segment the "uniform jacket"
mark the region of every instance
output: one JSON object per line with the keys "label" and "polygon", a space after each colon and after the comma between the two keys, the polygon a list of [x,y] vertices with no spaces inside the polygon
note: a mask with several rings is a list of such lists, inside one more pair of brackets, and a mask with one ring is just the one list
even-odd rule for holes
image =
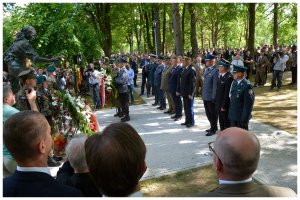
{"label": "uniform jacket", "polygon": [[164,65],[162,64],[160,65],[158,65],[155,71],[154,76],[154,86],[159,87],[159,89],[161,85],[162,73],[164,69]]}
{"label": "uniform jacket", "polygon": [[165,65],[165,67],[162,73],[161,82],[161,89],[165,91],[168,91],[169,87],[168,86],[168,82],[171,71],[174,68],[171,66]]}
{"label": "uniform jacket", "polygon": [[175,93],[177,92],[175,91],[180,92],[180,79],[181,73],[183,69],[181,65],[177,65],[179,66],[176,66],[176,68],[173,68],[170,74],[168,82],[169,89],[170,93]]}
{"label": "uniform jacket", "polygon": [[148,80],[149,82],[151,78],[151,72],[153,67],[153,63],[148,62],[147,66],[146,64],[144,68],[144,73]]}
{"label": "uniform jacket", "polygon": [[269,60],[268,59],[265,55],[261,57],[262,56],[258,55],[256,63],[258,68],[263,68],[267,67],[268,63],[269,65]]}
{"label": "uniform jacket", "polygon": [[78,197],[82,196],[80,191],[76,189],[62,184],[56,181],[51,175],[41,172],[22,172],[16,170],[12,176],[7,177],[3,179],[3,196],[6,197]]}
{"label": "uniform jacket", "polygon": [[292,189],[288,188],[272,186],[263,185],[259,185],[253,182],[253,181],[248,183],[221,185],[217,188],[208,193],[200,195],[198,196],[205,197],[296,197],[295,193]]}
{"label": "uniform jacket", "polygon": [[38,90],[37,88],[37,100],[40,110],[41,113],[45,116],[51,116],[52,114],[52,97],[50,93],[43,88],[39,88]]}
{"label": "uniform jacket", "polygon": [[60,167],[57,173],[56,180],[59,182],[78,189],[81,191],[84,197],[101,197],[102,195],[99,191],[97,187],[91,178],[91,177],[90,173],[74,173],[74,169],[71,166],[69,161],[67,161],[62,165],[64,166]]}
{"label": "uniform jacket", "polygon": [[150,73],[151,85],[155,84],[154,83],[154,74],[158,66],[158,64],[159,63],[155,62],[153,63],[152,64],[152,65]]}
{"label": "uniform jacket", "polygon": [[194,96],[195,89],[195,85],[196,73],[194,68],[193,69],[192,65],[191,65],[186,68],[184,68],[181,74],[180,91],[181,96],[186,97],[189,95]]}
{"label": "uniform jacket", "polygon": [[230,92],[230,98],[229,119],[232,121],[248,122],[251,118],[251,113],[253,109],[254,101],[255,97],[254,96],[254,92],[252,86],[248,80],[244,79],[238,84],[238,80],[234,80],[231,87]]}
{"label": "uniform jacket", "polygon": [[204,79],[202,91],[202,99],[206,101],[215,101],[216,97],[217,83],[218,79],[218,75],[219,73],[217,68],[215,64],[211,69],[207,68],[205,70],[204,75]]}
{"label": "uniform jacket", "polygon": [[128,92],[128,87],[127,83],[128,79],[128,73],[126,68],[124,67],[122,68],[121,68],[119,73],[117,77],[116,76],[115,81],[117,85],[117,89],[119,93],[124,93]]}
{"label": "uniform jacket", "polygon": [[222,107],[224,109],[228,112],[230,104],[230,100],[229,95],[230,88],[233,80],[233,78],[232,74],[228,71],[222,78],[221,74],[219,79],[218,77],[217,87],[216,98],[216,106],[218,113]]}

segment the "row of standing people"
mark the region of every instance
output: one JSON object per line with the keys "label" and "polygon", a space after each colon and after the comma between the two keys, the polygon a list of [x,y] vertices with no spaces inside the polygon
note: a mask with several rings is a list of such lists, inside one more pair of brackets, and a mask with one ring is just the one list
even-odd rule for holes
{"label": "row of standing people", "polygon": [[166,110],[166,100],[168,101],[169,109],[163,113],[168,114],[174,114],[171,118],[178,122],[183,116],[182,111],[184,107],[185,118],[185,122],[181,124],[189,128],[195,125],[194,114],[194,97],[198,92],[201,86],[201,94],[204,104],[206,115],[210,123],[210,129],[206,130],[208,136],[214,135],[218,129],[217,122],[219,117],[220,130],[223,130],[231,126],[235,126],[247,129],[254,103],[254,94],[252,86],[245,76],[247,68],[240,65],[234,65],[233,71],[234,76],[230,71],[231,63],[223,59],[216,64],[216,57],[208,53],[205,58],[206,66],[201,65],[201,56],[196,57],[196,63],[192,63],[191,58],[185,56],[167,57],[157,56],[152,54],[150,57],[150,62],[144,65],[142,71],[142,86],[140,95],[144,95],[143,86],[147,85],[147,95],[149,98],[152,86],[152,93],[155,97],[155,101],[152,105],[161,110]]}

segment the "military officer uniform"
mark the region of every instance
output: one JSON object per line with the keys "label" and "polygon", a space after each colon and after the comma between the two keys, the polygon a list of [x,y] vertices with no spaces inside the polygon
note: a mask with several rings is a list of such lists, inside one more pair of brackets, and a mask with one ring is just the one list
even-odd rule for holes
{"label": "military officer uniform", "polygon": [[[164,69],[162,73],[161,84],[161,88],[166,95],[169,107],[168,111],[164,112],[166,114],[174,114],[175,112],[175,105],[173,100],[172,95],[169,90],[168,82],[170,73],[173,68],[171,65],[165,65]],[[170,57],[165,57],[165,60],[170,60]]]}
{"label": "military officer uniform", "polygon": [[[164,91],[161,88],[162,73],[165,67],[165,65],[163,64],[159,64],[156,69],[154,75],[154,86],[156,89],[156,95],[158,99],[158,101],[157,99],[159,105],[158,109],[162,110],[166,109],[166,99]],[[159,60],[163,60],[164,58],[163,56],[159,56],[158,58]]]}
{"label": "military officer uniform", "polygon": [[[128,86],[128,74],[127,70],[125,66],[123,66],[120,70],[119,74],[118,75],[115,79],[115,81],[117,85],[117,90],[119,94],[121,105],[122,114],[118,115],[121,117],[124,116],[121,120],[121,122],[125,122],[130,120],[129,113],[129,105]],[[124,59],[120,59],[120,62],[122,63],[126,63],[128,62]]]}
{"label": "military officer uniform", "polygon": [[[151,97],[150,96],[151,86],[152,88],[152,95],[153,93],[152,80],[152,70],[154,66],[154,63],[150,61],[145,67],[145,69],[144,73],[147,80],[146,81],[147,97]],[[151,58],[156,58],[156,55],[151,54],[150,57]]]}
{"label": "military officer uniform", "polygon": [[[206,68],[204,74],[204,80],[202,92],[202,98],[204,102],[204,106],[207,118],[210,123],[210,129],[206,130],[208,132],[205,136],[210,136],[215,134],[218,129],[217,124],[217,114],[215,106],[218,76],[219,73],[216,65],[213,66],[207,67]],[[215,59],[214,55],[207,54],[205,58],[206,61]]]}
{"label": "military officer uniform", "polygon": [[53,94],[54,92],[54,90],[58,90],[59,89],[58,87],[57,80],[55,75],[56,67],[54,66],[49,66],[47,67],[48,77],[47,75],[48,88],[49,92]]}
{"label": "military officer uniform", "polygon": [[[231,127],[239,127],[248,130],[248,125],[251,118],[251,111],[252,113],[255,97],[252,85],[250,83],[247,79],[243,78],[242,80],[234,80],[232,83],[230,91],[230,97],[229,118],[231,123]],[[244,74],[247,69],[245,67],[241,66],[233,66],[233,72],[244,72]]]}
{"label": "military officer uniform", "polygon": [[[185,115],[185,122],[181,124],[184,125],[186,125],[188,128],[194,126],[194,107],[193,102],[194,104],[195,84],[196,74],[195,70],[192,65],[189,65],[184,68],[181,74],[180,89],[180,93],[183,98],[184,109]],[[185,57],[182,59],[189,60],[191,59],[189,57]]]}
{"label": "military officer uniform", "polygon": [[[151,105],[155,106],[159,104],[159,101],[158,103],[159,99],[158,93],[157,90],[160,89],[155,86],[154,78],[155,74],[154,76],[156,70],[158,66],[158,65],[157,61],[153,61],[155,62],[152,62],[152,66],[150,72],[151,85],[152,89],[152,95],[156,96],[155,97],[155,103]],[[155,58],[156,60],[157,56],[158,55],[150,55],[150,58]]]}
{"label": "military officer uniform", "polygon": [[[228,71],[224,74],[220,74],[218,80],[217,84],[216,101],[216,110],[218,114],[220,129],[221,131],[229,127],[230,127],[230,121],[228,117],[228,114],[230,103],[229,93],[230,89],[233,79],[233,77],[230,71],[229,69]],[[222,60],[219,62],[219,66],[221,66],[226,67],[224,68],[230,69],[230,63],[225,61],[226,60]]]}

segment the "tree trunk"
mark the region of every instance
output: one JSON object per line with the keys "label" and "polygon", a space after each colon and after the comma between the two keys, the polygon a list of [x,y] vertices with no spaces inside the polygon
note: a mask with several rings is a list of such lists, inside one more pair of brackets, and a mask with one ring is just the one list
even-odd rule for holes
{"label": "tree trunk", "polygon": [[173,27],[174,31],[175,49],[175,54],[178,55],[183,55],[183,46],[182,41],[183,43],[182,36],[182,35],[180,27],[180,21],[179,8],[179,4],[177,3],[172,3],[172,13]]}
{"label": "tree trunk", "polygon": [[273,9],[274,15],[274,23],[273,38],[273,43],[274,47],[278,45],[278,3],[274,3],[274,11]]}
{"label": "tree trunk", "polygon": [[192,50],[192,58],[194,58],[198,53],[198,46],[196,34],[196,17],[194,9],[193,4],[189,3],[188,5],[188,9],[190,14],[191,20],[190,19],[191,30],[190,35],[190,39]]}
{"label": "tree trunk", "polygon": [[99,27],[99,31],[100,31],[102,35],[100,44],[104,52],[106,57],[110,57],[111,53],[112,45],[112,32],[111,28],[110,11],[110,3],[95,3],[96,12],[96,16],[95,16],[99,25],[100,26],[96,26],[96,28]]}
{"label": "tree trunk", "polygon": [[157,50],[156,54],[159,55],[161,54],[161,42],[160,25],[160,4],[154,4],[154,15],[155,31],[155,36],[156,50]]}
{"label": "tree trunk", "polygon": [[184,48],[185,40],[184,34],[185,32],[185,23],[184,22],[186,9],[186,5],[184,2],[183,6],[182,19],[181,17],[182,21],[181,25],[182,27],[182,44]]}
{"label": "tree trunk", "polygon": [[204,48],[204,37],[203,26],[201,23],[200,27],[201,37],[201,48]]}
{"label": "tree trunk", "polygon": [[245,19],[245,43],[246,41],[245,47],[247,48],[249,46],[248,43],[248,39],[249,25],[249,16],[248,13]]}
{"label": "tree trunk", "polygon": [[165,56],[167,54],[165,50],[166,42],[166,4],[164,4],[163,19],[163,37],[162,48],[162,52]]}
{"label": "tree trunk", "polygon": [[154,20],[155,22],[154,13],[154,6],[152,3],[151,11],[151,15],[148,17],[151,19],[150,22],[152,26],[152,45],[153,49],[152,52],[155,53],[156,51],[155,36],[155,31]]}
{"label": "tree trunk", "polygon": [[147,49],[147,51],[152,51],[152,47],[151,43],[150,32],[149,20],[147,10],[146,12],[145,8],[143,8],[144,18],[145,18],[146,32]]}
{"label": "tree trunk", "polygon": [[248,45],[248,49],[251,53],[252,58],[254,56],[254,52],[255,48],[254,49],[255,41],[255,8],[256,4],[254,3],[250,3],[247,5],[249,5],[248,9],[249,19],[249,34]]}

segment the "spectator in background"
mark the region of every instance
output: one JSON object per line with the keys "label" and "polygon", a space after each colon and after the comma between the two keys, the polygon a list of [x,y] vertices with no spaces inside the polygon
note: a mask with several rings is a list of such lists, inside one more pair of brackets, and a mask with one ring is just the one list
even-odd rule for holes
{"label": "spectator in background", "polygon": [[127,81],[129,93],[130,95],[131,103],[133,106],[134,102],[134,81],[135,73],[133,69],[131,67],[130,63],[126,63],[126,68],[128,72],[128,81]]}
{"label": "spectator in background", "polygon": [[195,63],[193,63],[193,67],[195,68],[196,72],[195,89],[195,96],[200,96],[201,92],[202,94],[203,80],[204,79],[203,75],[205,67],[206,66],[201,63],[201,57],[202,56],[198,55],[195,60]]}
{"label": "spectator in background", "polygon": [[265,55],[265,50],[263,49],[260,50],[260,54],[257,58],[256,63],[256,74],[254,87],[257,87],[264,86],[266,82],[266,76],[265,76],[267,65],[268,67],[269,62],[266,56]]}
{"label": "spectator in background", "polygon": [[135,56],[131,56],[129,63],[131,68],[133,69],[134,73],[133,84],[134,82],[134,87],[138,87],[137,82],[136,84],[137,79],[138,69],[138,65],[136,61],[137,58]]}
{"label": "spectator in background", "polygon": [[[235,54],[235,58],[234,56],[231,63],[232,67],[233,65],[240,66],[244,66],[244,64],[243,60],[241,56],[241,54],[239,50],[238,49],[236,53]],[[234,69],[229,70],[231,71]]]}
{"label": "spectator in background", "polygon": [[297,46],[295,45],[294,44],[291,48],[291,66],[292,78],[292,82],[288,85],[296,85],[297,83]]}
{"label": "spectator in background", "polygon": [[208,143],[210,151],[213,153],[213,168],[219,178],[219,187],[208,193],[200,195],[202,197],[296,197],[296,193],[292,189],[288,188],[264,185],[260,185],[254,182],[251,175],[256,171],[260,156],[260,144],[258,139],[254,134],[240,128],[233,127],[235,128],[229,128],[219,133],[215,142]]}
{"label": "spectator in background", "polygon": [[147,77],[147,73],[145,69],[146,69],[146,65],[150,64],[149,63],[149,56],[146,54],[145,54],[143,59],[141,61],[141,65],[140,65],[142,69],[142,78],[141,89],[141,93],[139,94],[140,96],[144,95],[144,91]]}
{"label": "spectator in background", "polygon": [[[273,61],[275,65],[274,65],[272,77],[272,84],[270,90],[273,90],[277,85],[277,90],[280,91],[282,86],[282,79],[283,73],[286,68],[286,63],[289,59],[289,56],[284,54],[284,51],[277,51],[279,52],[275,52],[275,57]],[[277,83],[276,85],[276,81],[277,79]]]}
{"label": "spectator in background", "polygon": [[62,184],[58,182],[51,176],[50,171],[47,167],[47,161],[52,145],[51,129],[44,115],[38,112],[26,110],[19,112],[8,118],[4,125],[3,132],[3,140],[8,150],[15,159],[17,163],[17,169],[13,175],[3,179],[3,197],[69,197],[81,196],[80,191],[74,188]]}
{"label": "spectator in background", "polygon": [[66,154],[67,160],[59,170],[58,170],[56,178],[57,181],[72,187],[79,189],[82,193],[84,197],[101,197],[102,195],[97,188],[91,177],[86,161],[85,150],[84,145],[87,138],[83,136],[79,136],[81,137],[76,137],[71,140],[66,148]]}
{"label": "spectator in background", "polygon": [[244,56],[243,60],[244,66],[245,67],[247,68],[246,73],[246,79],[249,80],[250,76],[250,72],[252,67],[251,67],[253,63],[253,59],[251,55],[250,56],[250,52],[251,51],[247,50],[245,55]]}
{"label": "spectator in background", "polygon": [[145,160],[146,152],[146,147],[142,139],[133,127],[126,123],[114,123],[106,127],[101,134],[96,134],[88,138],[85,143],[86,159],[92,177],[99,189],[105,196],[112,197],[141,196],[139,192],[139,181],[145,172],[147,168]]}

